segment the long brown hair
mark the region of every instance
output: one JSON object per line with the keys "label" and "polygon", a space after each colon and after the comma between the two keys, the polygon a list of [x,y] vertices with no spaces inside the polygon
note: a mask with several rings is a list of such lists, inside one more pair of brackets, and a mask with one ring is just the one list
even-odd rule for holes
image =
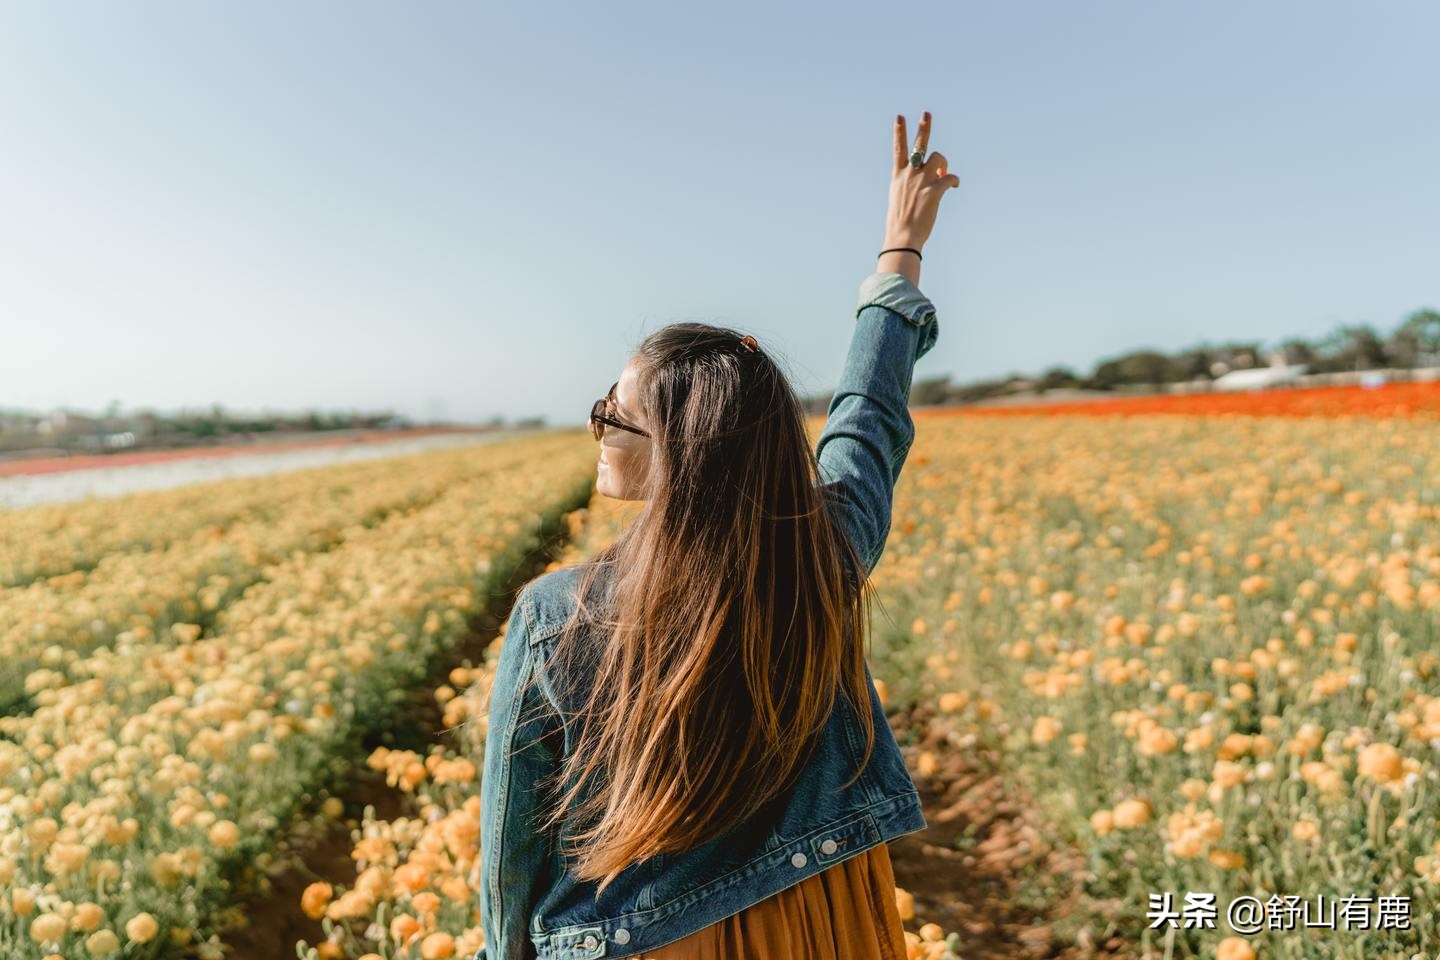
{"label": "long brown hair", "polygon": [[[652,435],[645,505],[635,520],[582,570],[574,612],[559,637],[547,680],[576,691],[575,742],[551,785],[563,784],[541,829],[550,831],[570,819],[575,877],[601,881],[597,894],[633,862],[702,845],[788,793],[803,770],[841,692],[848,698],[865,733],[865,753],[848,785],[868,763],[875,740],[863,651],[873,590],[852,544],[823,501],[818,465],[805,429],[805,412],[789,381],[767,353],[746,350],[735,331],[700,323],[676,323],[646,336],[637,351],[637,402]],[[586,602],[602,570],[607,575],[602,603]],[[589,645],[582,641],[581,622],[600,628]]]}

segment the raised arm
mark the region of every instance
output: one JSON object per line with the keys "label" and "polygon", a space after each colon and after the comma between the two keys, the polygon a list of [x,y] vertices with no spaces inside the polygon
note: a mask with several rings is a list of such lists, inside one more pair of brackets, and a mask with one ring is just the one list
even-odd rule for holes
{"label": "raised arm", "polygon": [[[914,438],[914,426],[907,408],[914,363],[932,347],[939,333],[934,305],[918,290],[920,256],[909,251],[881,253],[876,272],[861,284],[856,321],[845,365],[827,412],[827,421],[816,446],[825,496],[836,505],[841,522],[864,562],[866,576],[874,569],[883,551],[890,527],[894,488]],[[904,116],[896,118],[889,207],[882,251],[901,246],[921,250],[933,227],[941,196],[960,181],[947,171],[944,155],[934,152],[922,166],[912,166],[907,149]],[[914,147],[923,157],[929,138],[930,116],[924,113]]]}

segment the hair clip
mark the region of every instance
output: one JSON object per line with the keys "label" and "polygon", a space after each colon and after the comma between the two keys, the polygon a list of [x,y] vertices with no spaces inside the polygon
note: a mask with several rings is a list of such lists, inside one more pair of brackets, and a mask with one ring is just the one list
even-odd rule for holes
{"label": "hair clip", "polygon": [[743,348],[752,353],[758,352],[758,346],[757,342],[753,336],[747,335],[740,338],[740,343]]}

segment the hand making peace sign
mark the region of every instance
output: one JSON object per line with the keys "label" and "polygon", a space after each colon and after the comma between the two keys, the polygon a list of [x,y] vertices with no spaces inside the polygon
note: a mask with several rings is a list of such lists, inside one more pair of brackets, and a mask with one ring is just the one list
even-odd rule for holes
{"label": "hand making peace sign", "polygon": [[[950,188],[959,186],[959,177],[948,172],[946,157],[938,151],[930,154],[920,168],[911,166],[907,142],[906,121],[904,115],[897,115],[894,126],[894,158],[883,248],[902,247],[921,249],[932,231],[941,198]],[[929,111],[923,113],[915,139],[914,150],[924,156],[928,146],[932,126]]]}

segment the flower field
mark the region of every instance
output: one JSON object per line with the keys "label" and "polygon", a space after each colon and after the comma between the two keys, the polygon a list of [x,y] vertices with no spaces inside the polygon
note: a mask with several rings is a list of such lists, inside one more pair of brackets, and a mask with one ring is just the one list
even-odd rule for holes
{"label": "flower field", "polygon": [[[1425,420],[1238,417],[951,417],[916,418],[919,435],[899,491],[888,556],[876,573],[892,615],[876,628],[876,672],[889,679],[892,698],[937,703],[940,722],[995,748],[1017,784],[1039,800],[1056,839],[1077,845],[1090,862],[1082,881],[1092,895],[1116,901],[1123,936],[1166,956],[1373,957],[1433,956],[1440,849],[1437,758],[1440,735],[1440,433]],[[1200,891],[1214,893],[1221,908],[1215,929],[1147,928],[1150,897],[1171,894],[1175,911]],[[1258,932],[1227,932],[1224,907],[1238,896],[1308,898],[1310,927],[1284,920],[1297,901],[1273,903]],[[1319,893],[1332,911],[1340,897],[1369,897],[1367,930],[1319,912]],[[1410,897],[1408,930],[1386,924],[1381,897]]]}
{"label": "flower field", "polygon": [[[6,957],[175,957],[187,943],[200,956],[219,956],[211,931],[233,900],[234,885],[249,863],[264,868],[275,836],[334,768],[351,763],[361,734],[394,718],[395,703],[428,675],[432,659],[462,636],[471,615],[491,604],[517,565],[549,536],[566,510],[583,501],[593,477],[593,449],[567,434],[417,456],[404,464],[350,466],[328,478],[310,477],[311,499],[277,478],[268,520],[253,515],[219,533],[178,517],[179,534],[153,536],[152,549],[118,555],[180,564],[183,575],[160,580],[168,602],[215,609],[204,630],[192,622],[154,630],[149,581],[108,575],[103,561],[45,589],[87,591],[110,629],[123,624],[102,614],[113,608],[132,618],[111,636],[54,637],[41,653],[43,682],[29,682],[32,708],[0,719],[0,951]],[[184,564],[212,536],[224,540],[250,524],[236,539],[222,571]],[[206,604],[207,591],[237,569],[249,586],[216,592],[217,604]],[[16,634],[41,634],[48,626],[36,613]],[[315,509],[339,500],[339,515]]]}
{"label": "flower field", "polygon": [[[1216,392],[1128,397],[1082,402],[1039,402],[1019,407],[993,407],[965,408],[964,415],[993,416],[1078,414],[1088,416],[1132,416],[1161,414],[1196,416],[1368,417],[1372,418],[1417,417],[1431,420],[1440,419],[1440,381],[1399,381],[1373,386],[1325,386],[1234,392]],[[915,410],[917,418],[949,415],[950,410],[933,408]]]}
{"label": "flower field", "polygon": [[[898,486],[888,548],[876,572],[871,666],[917,783],[952,783],[985,758],[1032,817],[1011,836],[957,835],[950,876],[898,891],[912,958],[1097,955],[1092,948],[1022,953],[976,933],[964,919],[967,876],[981,865],[1012,865],[1035,925],[1044,919],[1052,945],[1125,943],[1114,955],[1232,960],[1435,956],[1440,830],[1440,429],[1425,415],[1223,416],[1172,411],[1086,416],[915,414],[917,438]],[[20,958],[218,956],[217,921],[233,922],[241,886],[272,863],[278,838],[307,811],[338,818],[345,804],[319,788],[352,767],[379,770],[404,798],[405,815],[354,820],[350,873],[313,882],[294,905],[315,927],[297,953],[326,960],[470,957],[482,943],[478,922],[478,778],[488,686],[503,632],[477,664],[434,670],[482,610],[501,615],[502,583],[558,529],[570,538],[550,568],[587,558],[632,519],[639,505],[590,497],[596,446],[579,432],[224,485],[141,496],[121,535],[87,504],[0,515],[0,544],[17,545],[0,598],[1,688],[12,696],[0,735],[0,955]],[[414,690],[429,690],[450,729],[425,751],[363,747],[360,733],[391,723]],[[1213,925],[1154,922],[1167,894],[1177,916],[1201,892],[1216,895]],[[1259,928],[1232,929],[1226,907],[1242,896],[1266,905]],[[1038,849],[1070,851],[1064,873],[1030,868]]]}

